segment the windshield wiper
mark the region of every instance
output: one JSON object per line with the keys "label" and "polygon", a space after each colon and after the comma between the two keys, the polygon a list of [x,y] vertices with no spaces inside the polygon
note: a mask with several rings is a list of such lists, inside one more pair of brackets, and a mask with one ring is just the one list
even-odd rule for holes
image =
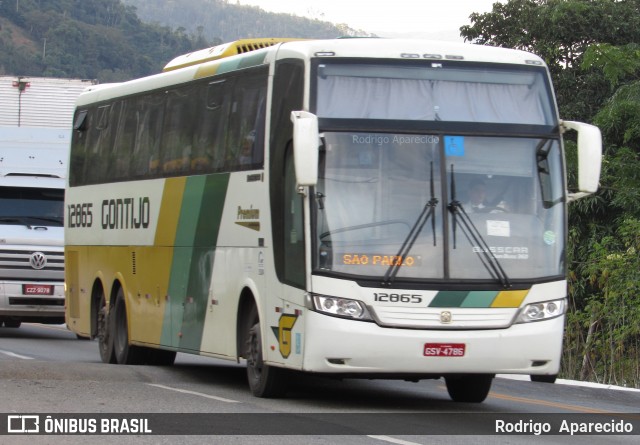
{"label": "windshield wiper", "polygon": [[390,286],[398,273],[403,263],[406,256],[410,251],[427,221],[431,219],[432,223],[433,239],[433,245],[436,246],[435,208],[438,204],[438,200],[435,196],[433,173],[433,161],[430,164],[430,199],[424,206],[420,214],[405,239],[396,256],[401,261],[394,261],[392,265],[386,271],[382,284],[384,286]]}
{"label": "windshield wiper", "polygon": [[463,234],[472,245],[479,247],[478,255],[481,262],[493,278],[498,280],[505,289],[512,287],[510,281],[506,273],[486,242],[466,212],[461,202],[456,199],[456,193],[454,167],[452,163],[451,168],[451,193],[452,199],[448,206],[448,210],[452,213],[453,243],[453,248],[456,249],[457,221],[459,217]]}

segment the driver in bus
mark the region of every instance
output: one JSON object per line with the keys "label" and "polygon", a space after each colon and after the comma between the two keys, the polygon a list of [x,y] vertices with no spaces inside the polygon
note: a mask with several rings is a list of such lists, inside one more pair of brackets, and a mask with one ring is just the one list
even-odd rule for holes
{"label": "driver in bus", "polygon": [[477,179],[470,183],[468,195],[469,199],[467,203],[464,204],[464,208],[467,213],[496,213],[508,211],[505,201],[502,201],[496,205],[492,205],[487,201],[486,194],[487,190],[486,183],[482,180]]}

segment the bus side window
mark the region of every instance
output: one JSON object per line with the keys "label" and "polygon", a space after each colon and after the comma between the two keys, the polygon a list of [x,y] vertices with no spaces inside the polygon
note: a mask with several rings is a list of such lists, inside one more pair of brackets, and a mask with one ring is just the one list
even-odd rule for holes
{"label": "bus side window", "polygon": [[206,172],[219,172],[224,169],[225,153],[225,140],[227,124],[227,116],[230,99],[230,91],[234,80],[226,79],[214,81],[202,86],[203,90],[198,95],[203,98],[203,102],[196,105],[197,109],[193,140],[193,147],[191,161],[191,171],[195,173]]}
{"label": "bus side window", "polygon": [[114,134],[113,139],[113,144],[109,178],[116,181],[121,180],[128,180],[130,176],[131,163],[129,161],[129,155],[133,150],[135,142],[135,132],[136,134],[135,122],[132,126],[128,117],[133,104],[131,100],[122,100],[117,103],[117,115],[114,115],[113,130]]}
{"label": "bus side window", "polygon": [[297,191],[297,186],[294,167],[292,146],[289,146],[286,155],[285,163],[284,194],[284,213],[283,217],[284,227],[284,255],[285,259],[284,268],[284,277],[286,281],[304,286],[305,280],[305,270],[303,266],[305,263],[304,236],[303,220],[304,222],[303,207],[303,198]]}
{"label": "bus side window", "polygon": [[192,130],[194,118],[192,101],[194,97],[194,87],[189,87],[177,88],[168,92],[161,144],[161,173],[165,176],[173,176],[181,174],[186,174],[190,166],[192,146]]}
{"label": "bus side window", "polygon": [[[291,246],[292,228],[291,209],[296,207],[291,205],[291,200],[296,198],[294,194],[294,179],[291,143],[293,135],[293,125],[290,119],[291,111],[302,109],[304,92],[304,63],[299,60],[286,60],[277,62],[273,85],[273,96],[270,113],[272,117],[271,121],[270,144],[270,192],[272,227],[274,243],[274,263],[278,279],[282,282],[304,289],[306,285],[303,253],[298,252],[298,257],[290,257],[293,250]],[[302,242],[304,234],[298,233],[296,228],[295,236]]]}
{"label": "bus side window", "polygon": [[70,186],[84,185],[85,181],[84,172],[86,158],[88,151],[89,132],[91,126],[94,109],[78,110],[74,119],[74,128],[75,134],[72,143],[72,156],[70,160],[69,177]]}
{"label": "bus side window", "polygon": [[264,99],[266,95],[266,73],[261,72],[237,78],[234,90],[229,117],[229,129],[227,141],[227,170],[243,170],[261,167],[263,158],[262,153],[264,149],[263,139],[264,117]]}
{"label": "bus side window", "polygon": [[104,175],[106,169],[102,168],[97,169],[93,167],[99,165],[103,165],[104,160],[102,150],[107,148],[102,146],[101,142],[104,138],[103,134],[108,131],[108,119],[110,108],[110,104],[93,109],[89,116],[89,122],[86,124],[87,132],[85,159],[81,176],[84,177],[83,184],[92,184],[99,183],[105,180]]}

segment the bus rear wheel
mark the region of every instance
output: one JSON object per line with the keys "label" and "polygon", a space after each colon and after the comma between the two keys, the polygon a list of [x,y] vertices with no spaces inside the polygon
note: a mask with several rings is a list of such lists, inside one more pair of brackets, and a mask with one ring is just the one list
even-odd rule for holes
{"label": "bus rear wheel", "polygon": [[471,374],[467,375],[445,377],[447,390],[451,398],[454,402],[469,403],[482,403],[486,398],[490,390],[494,376],[490,374]]}
{"label": "bus rear wheel", "polygon": [[103,293],[100,297],[97,310],[97,315],[96,319],[97,323],[97,334],[100,357],[103,363],[115,364],[116,360],[114,352],[112,331],[110,328],[110,323],[109,321],[113,314],[110,315],[107,309],[106,300]]}
{"label": "bus rear wheel", "polygon": [[265,398],[273,398],[283,396],[286,392],[286,383],[285,370],[267,365],[263,361],[261,332],[260,327],[260,323],[256,322],[249,330],[247,336],[245,356],[247,361],[247,375],[250,388],[254,396]]}
{"label": "bus rear wheel", "polygon": [[128,331],[128,326],[126,310],[126,305],[122,288],[120,288],[117,293],[116,300],[114,307],[114,313],[110,325],[113,337],[113,346],[115,358],[118,364],[130,364],[128,365],[141,364],[144,362],[144,348],[129,344]]}

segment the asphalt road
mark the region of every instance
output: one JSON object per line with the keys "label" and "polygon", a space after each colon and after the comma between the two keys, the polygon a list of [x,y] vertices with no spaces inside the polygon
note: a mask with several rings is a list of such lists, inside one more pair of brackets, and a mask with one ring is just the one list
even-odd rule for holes
{"label": "asphalt road", "polygon": [[[532,443],[637,443],[640,426],[640,392],[575,385],[575,381],[549,384],[496,377],[489,397],[483,404],[457,404],[450,401],[443,381],[412,382],[373,380],[337,380],[308,376],[298,376],[292,380],[289,395],[282,399],[259,399],[252,396],[247,387],[244,365],[180,353],[173,367],[107,365],[100,362],[96,341],[79,340],[63,326],[24,324],[18,329],[0,328],[0,413],[4,413],[0,431],[15,430],[21,415],[38,415],[41,433],[47,420],[50,431],[67,432],[92,426],[99,432],[104,418],[115,423],[104,431],[130,434],[87,435],[15,434],[0,436],[0,443],[24,444],[53,443],[132,443],[299,444],[375,444]],[[605,428],[633,428],[634,435],[568,435],[566,429],[586,428],[588,423]],[[548,426],[553,434],[540,434]]]}

